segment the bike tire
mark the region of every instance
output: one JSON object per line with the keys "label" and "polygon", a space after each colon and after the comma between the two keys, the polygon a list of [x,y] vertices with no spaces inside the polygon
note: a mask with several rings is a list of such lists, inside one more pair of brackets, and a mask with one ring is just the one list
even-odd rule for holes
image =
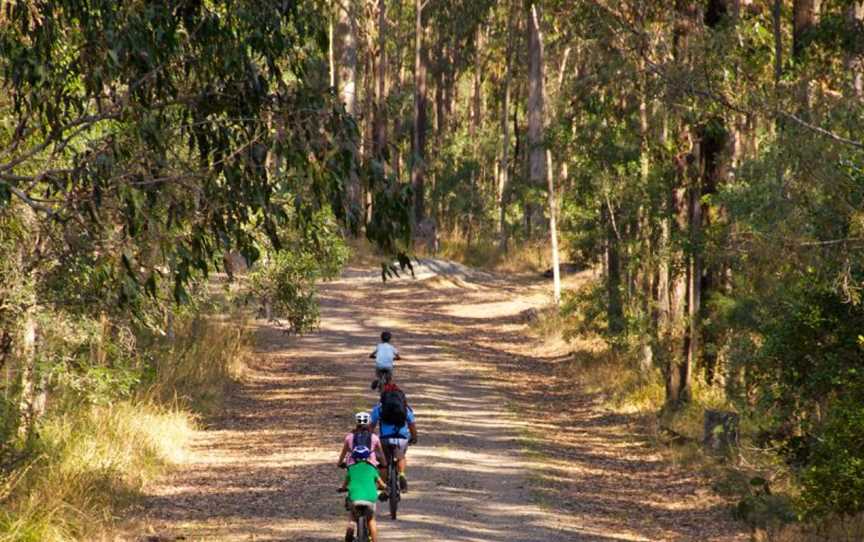
{"label": "bike tire", "polygon": [[389,505],[390,514],[392,521],[397,519],[398,506],[400,498],[400,490],[398,480],[398,470],[396,467],[395,461],[392,459],[395,454],[391,454],[391,459],[388,467],[389,473],[388,475]]}
{"label": "bike tire", "polygon": [[369,536],[367,519],[366,514],[364,509],[361,514],[357,520],[357,533],[355,537],[355,542],[369,542]]}

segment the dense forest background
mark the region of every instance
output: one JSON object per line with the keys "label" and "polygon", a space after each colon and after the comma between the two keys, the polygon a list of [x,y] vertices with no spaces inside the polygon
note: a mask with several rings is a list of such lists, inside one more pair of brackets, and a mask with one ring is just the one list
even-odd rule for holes
{"label": "dense forest background", "polygon": [[[345,240],[364,235],[385,255],[438,250],[440,243],[501,262],[538,243],[566,261],[603,270],[586,288],[560,293],[560,319],[570,336],[598,335],[641,385],[660,384],[662,415],[670,419],[710,394],[723,408],[739,412],[751,445],[774,454],[794,479],[795,514],[809,520],[859,514],[864,510],[864,261],[864,2],[857,0],[556,0],[176,1],[148,2],[12,1],[0,2],[0,370],[0,500],[17,503],[0,514],[0,528],[20,534],[26,514],[45,530],[57,523],[19,495],[33,485],[34,459],[76,446],[64,434],[83,434],[107,405],[127,404],[132,411],[181,394],[192,404],[213,393],[211,380],[231,372],[231,355],[201,370],[202,337],[224,336],[214,319],[250,296],[297,333],[316,325],[315,282],[337,275],[350,253]],[[234,271],[239,256],[253,267],[245,290],[213,292],[213,271]],[[224,353],[246,341],[239,333]],[[77,533],[71,519],[62,533]]]}

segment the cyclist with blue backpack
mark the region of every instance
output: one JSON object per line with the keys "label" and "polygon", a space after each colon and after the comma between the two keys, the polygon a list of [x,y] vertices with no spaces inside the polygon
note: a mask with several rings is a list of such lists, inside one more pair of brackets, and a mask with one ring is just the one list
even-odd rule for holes
{"label": "cyclist with blue backpack", "polygon": [[395,453],[393,459],[396,463],[399,476],[399,486],[402,492],[407,491],[406,469],[407,465],[406,456],[408,444],[417,444],[417,434],[414,411],[408,404],[404,393],[395,383],[389,383],[384,386],[381,394],[379,403],[373,408],[370,414],[370,426],[373,430],[378,424],[380,441],[385,445],[393,445]]}
{"label": "cyclist with blue backpack", "polygon": [[360,412],[355,415],[355,428],[345,436],[342,449],[337,463],[341,467],[350,466],[358,461],[357,457],[363,455],[365,450],[370,452],[361,459],[376,467],[380,466],[386,468],[387,462],[379,437],[373,431],[370,414],[366,412]]}

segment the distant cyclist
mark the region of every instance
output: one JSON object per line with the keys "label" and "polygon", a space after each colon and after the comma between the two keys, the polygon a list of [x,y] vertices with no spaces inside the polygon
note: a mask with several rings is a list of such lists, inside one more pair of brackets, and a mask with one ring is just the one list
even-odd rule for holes
{"label": "distant cyclist", "polygon": [[407,483],[406,470],[407,464],[406,455],[408,444],[417,444],[417,434],[414,411],[407,403],[407,399],[403,391],[393,382],[385,385],[380,397],[380,402],[371,410],[370,425],[373,430],[380,423],[379,432],[380,440],[383,445],[393,445],[395,450],[393,459],[397,462],[397,470],[399,474],[399,483],[401,491],[407,491]]}
{"label": "distant cyclist", "polygon": [[[378,383],[382,376],[388,376],[392,378],[394,366],[394,361],[401,359],[397,349],[391,345],[392,334],[388,331],[384,331],[381,335],[381,341],[369,357],[375,360],[376,365],[375,380],[373,380],[370,387],[374,390],[378,387]],[[390,379],[385,378],[385,382]]]}

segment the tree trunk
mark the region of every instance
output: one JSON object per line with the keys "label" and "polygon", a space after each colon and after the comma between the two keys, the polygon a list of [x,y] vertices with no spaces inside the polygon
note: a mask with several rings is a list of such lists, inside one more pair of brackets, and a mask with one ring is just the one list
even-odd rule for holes
{"label": "tree trunk", "polygon": [[[529,62],[528,71],[528,139],[529,181],[533,187],[541,187],[546,183],[546,159],[544,135],[545,112],[544,95],[544,56],[542,34],[540,27],[538,9],[535,2],[531,2],[528,29],[528,58]],[[527,210],[527,230],[530,237],[530,224],[538,224],[542,221],[541,214],[535,205],[530,205]]]}
{"label": "tree trunk", "polygon": [[[860,99],[864,99],[864,61],[860,54],[856,57],[850,54],[847,63],[851,76],[851,85],[853,94]],[[859,35],[864,35],[864,1],[860,0],[856,0],[848,9],[848,19],[853,32]]]}
{"label": "tree trunk", "polygon": [[[679,252],[677,266],[673,264],[670,274],[669,313],[669,326],[668,331],[671,350],[668,362],[666,390],[666,406],[674,409],[690,399],[690,374],[691,370],[689,326],[685,317],[689,312],[688,304],[690,277],[692,267],[686,254]],[[679,184],[674,191],[672,203],[674,215],[673,225],[674,237],[684,237],[687,233],[689,223],[688,210],[687,170],[690,169],[686,162],[680,167],[678,176]],[[677,344],[681,344],[681,349],[676,348]],[[678,342],[679,337],[682,342]]]}
{"label": "tree trunk", "polygon": [[478,25],[475,41],[475,61],[472,102],[472,115],[469,133],[472,138],[476,136],[482,124],[482,57],[483,37],[482,26]]}
{"label": "tree trunk", "polygon": [[809,32],[818,24],[821,10],[822,0],[794,0],[793,15],[793,55],[796,59],[800,59],[806,47]]}
{"label": "tree trunk", "polygon": [[606,279],[608,331],[610,335],[619,335],[623,330],[623,306],[621,296],[621,269],[619,241],[614,210],[607,200],[604,204],[601,216],[603,216],[606,230]]}
{"label": "tree trunk", "polygon": [[419,224],[425,217],[425,154],[427,123],[426,103],[427,99],[426,83],[427,55],[424,46],[424,27],[422,13],[425,4],[424,0],[415,0],[415,63],[414,78],[415,82],[414,103],[414,120],[412,174],[412,183],[414,194],[414,218],[415,224]]}
{"label": "tree trunk", "polygon": [[[338,92],[348,114],[356,117],[357,101],[356,92],[357,44],[357,15],[354,10],[354,2],[336,2],[337,23],[334,29],[333,47],[334,55],[338,65],[334,71],[335,81]],[[356,165],[358,160],[356,147],[351,150],[354,156],[353,162],[346,185],[346,190],[343,205],[347,223],[351,231],[356,232],[362,219],[362,193]]]}
{"label": "tree trunk", "polygon": [[[723,118],[717,117],[703,123],[699,135],[701,190],[692,190],[699,200],[694,202],[694,213],[698,212],[702,216],[693,218],[695,227],[690,231],[694,238],[693,242],[694,288],[695,294],[691,312],[693,318],[691,334],[694,338],[690,346],[699,346],[706,384],[712,385],[718,372],[720,338],[715,326],[708,325],[707,330],[702,322],[715,320],[704,300],[710,300],[714,292],[724,281],[728,272],[722,261],[714,261],[705,267],[703,263],[704,250],[702,232],[710,230],[714,220],[722,219],[725,214],[721,208],[714,207],[709,203],[726,180],[729,161],[735,158],[736,150],[729,152],[730,142],[729,132]],[[727,15],[737,25],[739,9],[738,2],[731,0],[712,0],[716,4],[720,4]],[[740,141],[739,127],[733,123],[733,141]],[[721,17],[712,27],[716,27],[723,21]],[[695,361],[695,354],[691,359],[691,366]]]}
{"label": "tree trunk", "polygon": [[555,304],[559,306],[561,299],[560,264],[559,257],[557,225],[556,217],[557,213],[555,185],[552,163],[551,151],[547,149],[546,154],[547,163],[548,193],[548,207],[550,226],[550,241],[552,262],[553,278],[553,299]]}
{"label": "tree trunk", "polygon": [[507,227],[506,220],[507,192],[509,184],[510,159],[510,137],[509,110],[511,94],[512,70],[512,63],[514,24],[515,11],[511,2],[510,7],[505,71],[501,118],[502,142],[501,149],[501,164],[499,170],[500,175],[497,194],[499,214],[498,226],[499,244],[499,249],[502,253],[507,251]]}
{"label": "tree trunk", "polygon": [[[793,57],[796,61],[801,61],[811,35],[813,31],[819,22],[822,0],[795,0],[793,14],[793,47],[792,51]],[[798,89],[800,107],[799,114],[804,119],[810,119],[811,101],[811,81],[806,76],[799,80]]]}
{"label": "tree trunk", "polygon": [[[690,315],[692,311],[693,276],[694,268],[689,251],[677,249],[669,261],[669,317],[667,331],[667,342],[669,346],[666,374],[666,407],[674,409],[690,399],[690,377],[694,350],[691,345],[693,337]],[[680,131],[681,138],[689,144],[691,152],[676,158],[676,183],[671,192],[671,214],[674,218],[670,239],[684,239],[693,238],[689,227],[693,224],[692,217],[691,193],[694,177],[693,171],[697,166],[694,153],[696,149],[690,127],[682,125]],[[698,6],[691,0],[676,0],[676,9],[678,16],[674,31],[673,53],[676,62],[682,66],[690,63],[689,38],[698,18]]]}
{"label": "tree trunk", "polygon": [[387,62],[386,41],[387,33],[386,0],[378,0],[378,24],[377,28],[378,36],[378,55],[375,117],[374,156],[380,160],[382,165],[386,162],[385,158],[387,141],[387,119],[386,112],[387,90]]}
{"label": "tree trunk", "polygon": [[27,438],[31,434],[39,409],[38,403],[39,387],[37,383],[36,352],[37,325],[35,317],[35,307],[32,303],[25,311],[22,318],[22,323],[18,345],[17,357],[19,362],[20,388],[20,394],[18,410],[20,418],[18,429],[19,438]]}
{"label": "tree trunk", "polygon": [[[689,243],[690,247],[687,291],[688,295],[687,303],[686,360],[688,381],[692,368],[696,366],[700,356],[702,343],[701,328],[702,287],[703,265],[702,242],[702,222],[703,218],[701,200],[702,190],[701,173],[698,169],[695,174],[691,175],[687,192],[688,200]],[[703,155],[700,142],[699,157]],[[679,400],[690,400],[688,396]]]}
{"label": "tree trunk", "polygon": [[445,56],[443,48],[443,37],[439,36],[438,40],[435,46],[434,60],[431,64],[433,68],[432,78],[435,86],[434,92],[435,120],[435,141],[436,146],[440,145],[445,132],[446,114],[446,108],[445,104],[446,98]]}
{"label": "tree trunk", "polygon": [[[658,342],[656,322],[652,305],[655,298],[656,278],[654,269],[659,268],[659,262],[655,261],[656,237],[651,226],[650,207],[646,210],[646,204],[640,204],[638,217],[640,229],[643,235],[643,254],[641,270],[641,293],[643,318],[647,320],[648,333],[642,337],[642,355],[640,359],[640,371],[641,375],[647,375],[653,365],[655,356],[655,349]],[[640,61],[639,66],[641,75],[639,90],[639,124],[640,146],[640,181],[643,187],[648,187],[650,180],[650,139],[647,91],[647,75],[645,71],[644,61]]]}

